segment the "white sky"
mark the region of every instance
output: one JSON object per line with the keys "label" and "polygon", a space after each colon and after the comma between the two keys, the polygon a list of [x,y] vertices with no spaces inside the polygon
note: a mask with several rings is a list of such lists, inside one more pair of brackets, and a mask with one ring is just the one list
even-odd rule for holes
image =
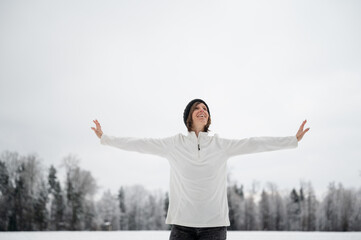
{"label": "white sky", "polygon": [[150,137],[167,137],[180,132],[186,134],[182,116],[186,103],[195,98],[202,98],[207,102],[212,116],[211,135],[217,133],[223,138],[241,138],[259,136],[283,136],[294,135],[304,119],[309,120],[305,127],[312,127],[296,149],[233,157],[228,162],[234,179],[249,189],[255,179],[263,186],[269,181],[286,190],[299,186],[300,181],[311,181],[318,194],[325,193],[330,181],[342,182],[345,187],[360,187],[361,153],[361,1],[112,1],[53,1],[45,0],[25,1],[1,0],[0,8],[0,152],[5,150],[16,151],[23,155],[36,152],[43,160],[45,166],[52,164],[59,168],[62,158],[73,153],[81,160],[81,167],[92,172],[101,188],[99,192],[109,188],[115,193],[121,185],[141,184],[150,189],[168,189],[169,167],[167,160],[155,156],[129,152],[101,145],[91,128],[93,119],[99,119],[105,133],[117,136]]}

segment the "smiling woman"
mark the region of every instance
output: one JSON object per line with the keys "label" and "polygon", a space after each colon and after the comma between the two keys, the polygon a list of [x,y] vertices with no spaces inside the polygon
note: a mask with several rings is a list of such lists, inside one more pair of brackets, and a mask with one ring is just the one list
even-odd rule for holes
{"label": "smiling woman", "polygon": [[194,131],[195,131],[197,136],[200,131],[207,132],[209,131],[209,127],[211,123],[211,119],[209,110],[207,105],[203,100],[199,99],[195,99],[188,103],[183,115],[184,121],[186,125],[189,132],[193,130]]}
{"label": "smiling woman", "polygon": [[216,133],[213,137],[208,135],[211,119],[209,107],[203,99],[194,99],[188,103],[183,113],[183,120],[188,130],[188,135],[178,134],[165,138],[150,138],[116,137],[103,134],[99,122],[95,119],[96,128],[92,127],[102,144],[119,148],[124,150],[157,155],[167,159],[170,165],[170,175],[169,206],[167,214],[166,223],[172,225],[170,237],[171,240],[186,239],[206,239],[221,240],[226,239],[227,231],[227,226],[230,226],[227,193],[227,160],[231,157],[238,155],[293,148],[298,147],[298,142],[309,129],[303,130],[306,120],[302,123],[296,135],[281,137],[256,137],[241,139],[230,139],[220,138]]}

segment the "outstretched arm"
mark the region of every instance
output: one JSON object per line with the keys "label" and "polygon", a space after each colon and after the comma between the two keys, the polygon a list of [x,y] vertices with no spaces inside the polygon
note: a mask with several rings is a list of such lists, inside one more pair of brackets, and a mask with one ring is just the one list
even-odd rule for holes
{"label": "outstretched arm", "polygon": [[308,132],[310,128],[308,128],[304,130],[303,130],[305,123],[306,125],[307,120],[304,120],[299,129],[296,135],[298,141],[300,141],[302,139],[306,132]]}
{"label": "outstretched arm", "polygon": [[261,152],[279,150],[283,149],[294,148],[298,146],[298,142],[302,139],[305,134],[310,128],[304,130],[304,126],[307,121],[305,120],[301,125],[296,135],[283,137],[254,137],[242,139],[238,140],[239,139],[220,139],[222,144],[225,151],[229,156],[233,156],[243,154],[247,154]]}
{"label": "outstretched arm", "polygon": [[124,137],[120,137],[110,136],[102,133],[101,127],[98,121],[94,120],[93,122],[96,124],[96,128],[92,127],[91,128],[99,138],[101,144],[106,145],[112,146],[123,150],[132,151],[142,153],[158,155],[158,156],[165,157],[170,149],[173,145],[173,137],[163,138],[146,138]]}

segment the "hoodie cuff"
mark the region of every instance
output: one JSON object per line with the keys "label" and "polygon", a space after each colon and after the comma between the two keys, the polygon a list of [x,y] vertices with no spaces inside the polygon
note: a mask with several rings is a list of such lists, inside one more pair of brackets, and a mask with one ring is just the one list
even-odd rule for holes
{"label": "hoodie cuff", "polygon": [[297,136],[294,136],[295,142],[295,147],[298,147],[298,141]]}
{"label": "hoodie cuff", "polygon": [[105,143],[106,135],[103,133],[100,139],[100,143],[104,145]]}

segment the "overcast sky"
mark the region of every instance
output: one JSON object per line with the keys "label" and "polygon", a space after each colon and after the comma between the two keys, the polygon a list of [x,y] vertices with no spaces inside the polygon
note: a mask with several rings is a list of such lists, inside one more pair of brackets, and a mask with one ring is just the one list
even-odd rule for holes
{"label": "overcast sky", "polygon": [[360,188],[361,181],[361,1],[353,1],[125,1],[60,1],[38,0],[30,1],[0,0],[0,151],[16,151],[23,155],[37,153],[45,166],[55,165],[59,170],[63,158],[70,154],[78,156],[82,168],[91,171],[101,188],[100,192],[109,188],[115,194],[121,185],[141,184],[150,189],[168,190],[169,165],[166,159],[155,156],[125,151],[102,145],[92,130],[93,119],[98,119],[106,134],[117,136],[148,137],[166,137],[179,133],[187,134],[182,118],[185,105],[196,97],[206,101],[210,109],[212,120],[210,136],[217,133],[222,137],[238,139],[257,136],[294,136],[303,120],[308,119],[306,126],[312,128],[295,149],[240,156],[229,159],[228,164],[233,179],[249,189],[254,179],[262,186],[269,182],[276,183],[280,190],[290,190],[302,181],[311,181],[318,195],[325,193],[330,182],[341,182],[345,187]]}

